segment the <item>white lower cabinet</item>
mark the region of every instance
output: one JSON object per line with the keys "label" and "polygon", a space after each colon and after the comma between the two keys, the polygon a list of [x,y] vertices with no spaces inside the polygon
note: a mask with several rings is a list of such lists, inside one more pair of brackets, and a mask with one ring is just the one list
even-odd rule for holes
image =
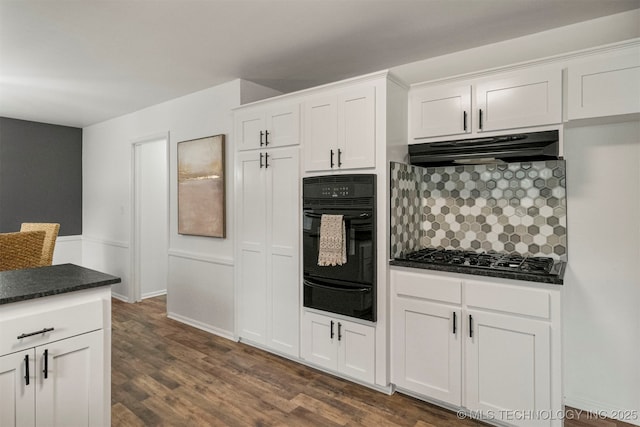
{"label": "white lower cabinet", "polygon": [[[0,357],[0,426],[35,426],[35,385],[32,377],[31,372],[27,372],[26,365],[28,363],[33,366],[35,359],[35,353],[33,349],[11,354]],[[29,377],[29,383],[25,380]]]}
{"label": "white lower cabinet", "polygon": [[90,299],[71,293],[5,305],[0,316],[0,418],[0,426],[33,427],[104,426],[110,423],[110,329],[110,288],[85,291],[88,298],[92,294],[105,299]]}
{"label": "white lower cabinet", "polygon": [[416,299],[400,298],[396,301],[393,331],[395,341],[393,351],[398,361],[395,382],[399,387],[458,406],[461,404],[461,357],[462,342],[460,326],[461,309],[452,306]]}
{"label": "white lower cabinet", "polygon": [[303,359],[317,366],[343,374],[355,379],[369,383],[373,383],[375,378],[375,332],[373,327],[357,323],[310,312],[305,312],[302,317],[302,323],[301,354]]}
{"label": "white lower cabinet", "polygon": [[493,417],[522,426],[551,426],[551,376],[550,323],[516,316],[492,313],[479,310],[466,310],[466,319],[469,323],[468,344],[465,349],[465,407],[477,413],[482,412],[489,418]]}
{"label": "white lower cabinet", "polygon": [[36,361],[34,369],[36,392],[36,425],[61,427],[70,426],[96,426],[103,425],[102,410],[104,388],[102,380],[103,360],[103,331],[101,330],[56,342],[49,345],[36,348]]}
{"label": "white lower cabinet", "polygon": [[560,291],[547,285],[527,283],[513,284],[506,280],[484,281],[456,279],[455,275],[431,274],[396,268],[391,271],[392,301],[392,381],[402,391],[470,410],[471,416],[518,426],[562,426],[559,416],[562,407],[560,329]]}

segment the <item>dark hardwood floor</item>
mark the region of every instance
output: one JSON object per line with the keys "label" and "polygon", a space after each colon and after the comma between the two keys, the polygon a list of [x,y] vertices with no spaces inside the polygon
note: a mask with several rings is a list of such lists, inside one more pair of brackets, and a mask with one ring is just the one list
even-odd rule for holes
{"label": "dark hardwood floor", "polygon": [[[133,305],[113,299],[112,354],[112,426],[392,426],[477,426],[485,424],[469,419],[459,420],[455,413],[398,393],[389,396],[243,344],[227,340],[166,318],[166,297],[155,297]],[[564,424],[569,427],[601,426],[613,427],[626,425],[608,420],[571,420]]]}

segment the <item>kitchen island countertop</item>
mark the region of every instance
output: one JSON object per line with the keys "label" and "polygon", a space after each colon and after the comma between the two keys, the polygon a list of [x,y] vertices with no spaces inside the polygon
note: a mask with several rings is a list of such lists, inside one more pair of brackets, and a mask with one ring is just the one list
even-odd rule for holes
{"label": "kitchen island countertop", "polygon": [[121,278],[72,264],[61,264],[50,266],[17,270],[4,271],[0,272],[0,305],[71,292],[115,284],[121,282]]}

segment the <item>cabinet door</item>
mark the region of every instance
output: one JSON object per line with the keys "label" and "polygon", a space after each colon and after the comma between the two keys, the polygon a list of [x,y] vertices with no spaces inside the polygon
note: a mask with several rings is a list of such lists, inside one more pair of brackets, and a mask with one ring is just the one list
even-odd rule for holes
{"label": "cabinet door", "polygon": [[367,168],[375,166],[375,86],[361,86],[344,92],[338,95],[338,109],[337,113],[338,121],[337,125],[338,131],[336,166],[340,169]]}
{"label": "cabinet door", "polygon": [[101,330],[58,341],[36,348],[37,388],[36,420],[38,425],[50,427],[85,426],[101,426],[105,425],[104,414],[104,376],[103,331]]}
{"label": "cabinet door", "polygon": [[352,377],[366,382],[373,383],[375,379],[375,336],[373,327],[341,320],[337,320],[337,338],[338,352],[337,357],[338,371]]}
{"label": "cabinet door", "polygon": [[476,85],[477,107],[477,117],[473,120],[477,124],[476,129],[480,132],[561,123],[562,119],[562,73],[560,69],[552,68],[545,68],[517,72],[481,81]]}
{"label": "cabinet door", "polygon": [[[501,413],[507,416],[514,413],[509,411],[551,411],[551,401],[550,325],[546,322],[539,321],[513,316],[469,310],[465,319],[465,333],[467,337],[465,361],[466,371],[466,408],[495,415],[498,422]],[[522,426],[551,426],[551,420],[534,420],[525,419],[515,421]],[[501,421],[514,423],[513,419],[505,419]]]}
{"label": "cabinet door", "polygon": [[301,352],[302,358],[314,364],[334,371],[338,369],[336,342],[337,344],[337,325],[335,321],[329,317],[307,312],[302,317]]}
{"label": "cabinet door", "polygon": [[266,128],[265,114],[263,110],[254,109],[240,112],[235,115],[234,124],[235,122],[235,140],[237,150],[246,150],[259,148],[264,145],[264,132]]}
{"label": "cabinet door", "polygon": [[338,133],[337,126],[338,122],[337,117],[337,98],[334,96],[324,96],[310,99],[305,104],[305,136],[304,151],[305,155],[304,160],[306,171],[313,171],[330,170],[337,167],[337,139]]}
{"label": "cabinet door", "polygon": [[[267,265],[268,287],[269,293],[267,302],[269,317],[268,345],[281,352],[297,357],[299,353],[299,289],[300,285],[299,268],[299,233],[300,199],[299,161],[298,147],[268,150],[267,203],[268,208],[267,225],[268,232]],[[251,264],[243,264],[243,268],[253,268]]]}
{"label": "cabinet door", "polygon": [[625,114],[640,112],[640,48],[635,48],[610,56],[606,56],[582,63],[570,66],[568,70],[568,116],[569,120]]}
{"label": "cabinet door", "polygon": [[[33,349],[19,352],[0,357],[0,426],[31,427],[35,426],[35,400],[36,380],[35,369],[36,371],[35,354]],[[26,378],[28,372],[29,384],[26,384]],[[28,362],[29,368],[27,373],[27,364]]]}
{"label": "cabinet door", "polygon": [[394,343],[392,350],[394,371],[392,381],[400,387],[428,397],[434,398],[457,406],[461,406],[461,361],[462,349],[460,309],[456,309],[446,305],[433,303],[422,300],[396,297],[394,301],[393,330]]}
{"label": "cabinet door", "polygon": [[281,105],[276,105],[266,110],[266,125],[265,129],[269,133],[264,137],[265,147],[266,148],[296,145],[300,144],[300,116],[299,112],[300,108],[299,104],[285,104]]}
{"label": "cabinet door", "polygon": [[266,338],[266,308],[267,302],[266,267],[266,245],[267,221],[266,198],[266,173],[264,152],[253,151],[237,154],[236,187],[236,207],[238,226],[238,259],[241,266],[238,273],[239,286],[237,307],[238,311],[238,334],[242,337],[264,345]]}
{"label": "cabinet door", "polygon": [[471,129],[471,85],[462,86],[439,86],[420,89],[410,92],[410,105],[411,129],[413,138],[423,138],[470,133]]}

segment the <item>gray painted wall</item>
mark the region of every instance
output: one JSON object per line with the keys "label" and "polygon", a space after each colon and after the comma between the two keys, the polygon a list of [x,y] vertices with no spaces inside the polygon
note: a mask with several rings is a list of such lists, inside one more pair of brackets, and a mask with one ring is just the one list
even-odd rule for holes
{"label": "gray painted wall", "polygon": [[21,222],[56,222],[61,224],[60,236],[82,234],[82,129],[13,119],[0,117],[0,232],[19,231]]}

